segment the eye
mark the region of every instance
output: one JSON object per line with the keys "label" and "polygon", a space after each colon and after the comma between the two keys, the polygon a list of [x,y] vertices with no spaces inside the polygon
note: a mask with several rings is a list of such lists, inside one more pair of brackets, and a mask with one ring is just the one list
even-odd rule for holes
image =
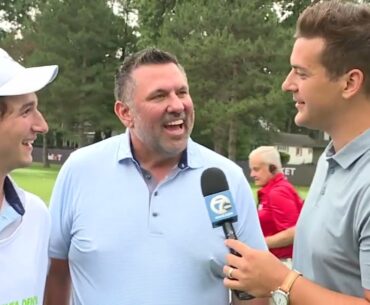
{"label": "eye", "polygon": [[167,95],[163,92],[160,92],[156,94],[151,97],[151,100],[163,100],[166,96]]}
{"label": "eye", "polygon": [[188,91],[185,89],[178,91],[177,94],[180,98],[184,97],[188,95]]}
{"label": "eye", "polygon": [[25,117],[26,116],[32,111],[32,107],[28,107],[26,108],[22,111],[21,115]]}
{"label": "eye", "polygon": [[307,78],[307,74],[305,72],[298,70],[294,70],[296,75],[301,78],[303,79]]}

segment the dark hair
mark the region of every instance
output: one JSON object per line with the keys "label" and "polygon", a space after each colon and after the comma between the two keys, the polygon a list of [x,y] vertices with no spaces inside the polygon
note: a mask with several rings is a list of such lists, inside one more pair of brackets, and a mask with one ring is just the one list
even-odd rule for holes
{"label": "dark hair", "polygon": [[185,74],[185,72],[175,56],[167,52],[154,48],[145,49],[126,57],[124,61],[117,71],[115,78],[115,87],[114,89],[115,99],[129,103],[132,98],[132,92],[134,88],[134,81],[131,76],[133,70],[143,65],[158,64],[162,64],[173,63],[179,67]]}
{"label": "dark hair", "polygon": [[0,96],[0,119],[4,116],[7,111],[8,108],[6,102],[5,103],[5,98],[4,96]]}
{"label": "dark hair", "polygon": [[369,4],[358,4],[336,0],[315,3],[303,11],[298,20],[296,29],[295,38],[303,37],[308,39],[319,37],[325,39],[325,47],[321,56],[321,63],[326,69],[329,77],[334,80],[341,76],[352,69],[358,69],[362,71],[364,75],[364,89],[366,94],[370,95],[370,9]]}

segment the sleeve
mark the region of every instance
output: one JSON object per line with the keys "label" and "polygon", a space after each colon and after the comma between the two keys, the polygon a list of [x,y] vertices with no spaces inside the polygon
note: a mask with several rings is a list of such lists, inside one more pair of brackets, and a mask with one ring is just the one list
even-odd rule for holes
{"label": "sleeve", "polygon": [[366,289],[370,289],[370,186],[367,187],[361,191],[358,196],[358,208],[355,214],[355,223],[354,225],[358,243],[359,247],[359,256],[361,275],[362,286]]}
{"label": "sleeve", "polygon": [[51,225],[51,233],[49,247],[49,254],[50,258],[67,259],[71,240],[72,223],[73,219],[72,214],[72,205],[73,203],[71,189],[72,182],[70,170],[69,171],[70,160],[66,160],[68,161],[62,166],[55,183],[52,194],[50,203]]}
{"label": "sleeve", "polygon": [[263,235],[258,217],[256,205],[251,188],[242,171],[240,170],[241,174],[237,182],[236,183],[235,193],[233,194],[237,212],[238,214],[238,221],[235,229],[239,240],[245,243],[249,246],[256,249],[264,250],[268,249]]}
{"label": "sleeve", "polygon": [[296,199],[293,195],[289,189],[284,189],[283,187],[279,187],[272,190],[268,195],[269,205],[271,209],[271,216],[272,220],[275,224],[277,230],[280,231],[284,230],[293,226],[296,224],[299,214],[298,208],[297,206]]}

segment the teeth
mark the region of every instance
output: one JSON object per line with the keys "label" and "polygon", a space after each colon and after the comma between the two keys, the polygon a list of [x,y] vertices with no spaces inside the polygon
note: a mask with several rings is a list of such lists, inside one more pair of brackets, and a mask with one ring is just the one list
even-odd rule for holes
{"label": "teeth", "polygon": [[167,125],[171,126],[183,124],[183,120],[176,120],[178,121],[174,121],[167,124]]}
{"label": "teeth", "polygon": [[30,141],[23,141],[22,144],[27,145],[31,145],[35,142],[32,140]]}

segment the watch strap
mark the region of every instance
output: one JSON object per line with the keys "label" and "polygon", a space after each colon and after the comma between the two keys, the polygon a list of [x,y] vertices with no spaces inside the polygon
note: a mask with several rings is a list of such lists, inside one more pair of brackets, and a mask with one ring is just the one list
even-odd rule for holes
{"label": "watch strap", "polygon": [[290,291],[294,283],[299,276],[302,276],[302,274],[295,270],[291,270],[284,280],[282,284],[279,288],[281,290],[288,294],[289,294]]}

